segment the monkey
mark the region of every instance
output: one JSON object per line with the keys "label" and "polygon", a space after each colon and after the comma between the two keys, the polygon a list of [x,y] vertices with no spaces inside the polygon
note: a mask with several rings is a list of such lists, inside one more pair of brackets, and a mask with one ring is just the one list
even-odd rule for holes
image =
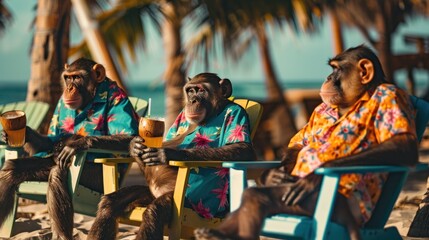
{"label": "monkey", "polygon": [[[16,191],[20,183],[24,181],[48,181],[47,204],[54,239],[72,239],[73,221],[73,209],[71,197],[67,190],[67,170],[71,163],[71,159],[76,153],[91,148],[98,148],[124,151],[128,151],[129,143],[138,132],[138,115],[134,110],[125,92],[106,76],[104,66],[86,58],[80,58],[69,65],[65,64],[61,77],[64,87],[63,93],[54,112],[47,135],[42,135],[27,126],[25,143],[24,147],[31,155],[6,161],[0,172],[0,220],[0,227],[11,212]],[[102,167],[97,164],[93,163],[93,159],[100,155],[88,153],[80,181],[82,185],[98,192],[103,192],[102,177]],[[7,134],[2,130],[2,141],[7,142]]]}
{"label": "monkey", "polygon": [[[329,167],[375,165],[413,165],[418,161],[417,144],[413,115],[413,107],[406,92],[392,84],[386,82],[382,67],[375,53],[363,44],[348,49],[328,61],[332,71],[321,86],[320,94],[323,101],[313,112],[308,122],[290,141],[279,167],[265,171],[260,176],[258,186],[247,188],[243,193],[239,208],[229,214],[217,228],[199,228],[194,231],[195,239],[259,239],[263,222],[266,217],[280,213],[309,216],[313,216],[322,177],[312,172],[319,167]],[[343,175],[340,181],[339,192],[331,219],[345,226],[349,233],[351,239],[361,239],[358,228],[370,218],[372,210],[378,198],[386,173],[365,176],[354,174]]]}
{"label": "monkey", "polygon": [[[163,239],[163,228],[171,218],[173,193],[177,175],[177,168],[168,165],[169,158],[179,161],[193,160],[202,161],[215,159],[224,161],[255,160],[256,156],[250,138],[250,128],[247,114],[243,108],[227,99],[232,95],[232,84],[228,78],[220,79],[217,74],[204,72],[196,75],[184,85],[184,108],[168,131],[161,148],[151,148],[144,145],[144,140],[140,137],[135,137],[130,144],[130,155],[134,157],[144,175],[148,186],[132,186],[122,188],[115,192],[103,196],[99,204],[97,214],[92,227],[88,235],[88,239],[114,239],[117,233],[116,226],[116,218],[137,206],[146,206],[147,208],[143,215],[143,219],[135,239]],[[209,168],[192,169],[189,179],[189,187],[186,193],[185,206],[192,208],[201,216],[205,218],[220,217],[225,215],[230,210],[227,200],[228,178],[225,169]]]}

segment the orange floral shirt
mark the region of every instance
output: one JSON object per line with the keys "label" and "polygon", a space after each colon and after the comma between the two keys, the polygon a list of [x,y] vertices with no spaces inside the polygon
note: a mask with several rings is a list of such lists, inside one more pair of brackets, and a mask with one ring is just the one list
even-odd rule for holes
{"label": "orange floral shirt", "polygon": [[[414,109],[407,93],[391,84],[382,84],[376,88],[374,92],[366,92],[347,113],[340,117],[337,108],[333,108],[323,103],[315,109],[307,125],[296,134],[289,143],[289,147],[303,147],[298,155],[296,165],[292,171],[292,175],[303,177],[312,172],[325,162],[358,153],[383,142],[400,133],[410,133],[415,135]],[[379,196],[387,174],[346,174],[341,177],[339,191],[348,198],[352,193],[359,202],[363,220],[367,222]]]}

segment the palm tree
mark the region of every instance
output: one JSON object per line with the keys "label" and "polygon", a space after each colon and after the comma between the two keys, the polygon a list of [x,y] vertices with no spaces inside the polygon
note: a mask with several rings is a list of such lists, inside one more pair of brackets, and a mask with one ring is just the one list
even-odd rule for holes
{"label": "palm tree", "polygon": [[156,28],[161,34],[164,44],[164,49],[166,57],[166,68],[163,77],[165,84],[166,105],[165,124],[167,129],[171,125],[176,117],[182,109],[182,104],[177,104],[183,102],[182,89],[185,83],[186,75],[186,66],[185,55],[182,43],[182,24],[184,18],[194,9],[192,1],[182,0],[173,1],[164,0],[159,1],[151,0],[144,1],[136,0],[118,0],[114,8],[100,14],[99,18],[102,32],[107,36],[114,53],[118,58],[119,63],[122,67],[126,67],[123,48],[125,47],[130,55],[135,59],[135,49],[141,47],[145,48],[146,37],[145,25],[142,18],[147,17],[152,20]]}
{"label": "palm tree", "polygon": [[[368,0],[365,1],[359,0],[339,1],[332,0],[319,2],[324,3],[341,22],[358,29],[370,45],[376,49],[386,75],[387,81],[395,82],[393,75],[395,68],[394,57],[392,51],[392,36],[401,24],[405,23],[407,18],[419,13],[422,13],[421,10],[427,10],[427,0],[420,1],[406,0],[376,0],[378,1]],[[377,35],[371,34],[376,31]]]}
{"label": "palm tree", "polygon": [[[275,70],[271,56],[268,36],[266,32],[267,24],[282,29],[287,25],[291,26],[297,32],[304,30],[315,30],[314,18],[321,9],[311,1],[285,1],[281,0],[273,1],[220,1],[206,1],[207,6],[206,13],[201,15],[200,25],[209,25],[209,28],[199,27],[203,30],[189,48],[190,51],[194,50],[199,50],[206,55],[211,51],[207,47],[217,46],[211,43],[217,33],[221,35],[223,43],[224,52],[234,60],[238,60],[242,56],[244,51],[247,51],[252,42],[256,42],[259,50],[262,67],[265,78],[267,96],[266,111],[263,118],[263,126],[255,140],[258,146],[265,146],[263,151],[264,159],[269,159],[280,158],[280,152],[275,151],[288,143],[290,139],[297,131],[294,118]],[[205,49],[200,46],[207,46]],[[261,136],[268,136],[268,139]],[[207,55],[203,57],[207,60]]]}
{"label": "palm tree", "polygon": [[[67,61],[69,41],[70,17],[71,5],[70,1],[39,0],[37,7],[37,15],[35,21],[35,29],[31,52],[31,75],[28,83],[27,96],[27,101],[37,100],[49,103],[51,107],[50,112],[52,113],[62,92],[62,86],[60,80],[61,69]],[[45,133],[47,130],[49,119],[45,119],[45,122],[40,130]]]}
{"label": "palm tree", "polygon": [[[69,54],[70,22],[72,5],[70,0],[61,1],[51,0],[39,0],[37,6],[37,15],[34,22],[35,28],[31,51],[31,72],[27,92],[27,101],[36,100],[46,102],[50,104],[50,113],[52,114],[58,100],[62,93],[62,83],[60,76],[64,65],[67,61]],[[87,3],[93,8],[101,8],[102,5],[106,5],[108,0],[92,0]],[[46,118],[39,131],[46,132],[49,122],[49,118]],[[97,60],[103,63],[110,63],[99,57]],[[103,41],[99,41],[97,45],[102,45]],[[112,65],[106,65],[108,71]],[[80,3],[80,1],[76,0],[75,2]]]}
{"label": "palm tree", "polygon": [[[258,39],[263,60],[266,77],[269,100],[275,102],[280,102],[280,106],[285,106],[282,111],[281,122],[286,126],[280,129],[285,129],[286,134],[291,136],[297,131],[291,114],[283,96],[283,90],[280,85],[274,70],[269,51],[268,39],[265,33],[264,21],[274,16],[273,21],[282,27],[286,18],[296,29],[300,18],[302,26],[311,22],[307,20],[311,18],[310,4],[306,1],[287,1],[283,0],[266,2],[261,0],[257,1],[240,0],[234,1],[215,1],[211,0],[199,1],[149,1],[123,0],[117,2],[115,8],[102,14],[99,18],[101,20],[102,30],[107,36],[112,36],[109,40],[112,46],[125,46],[129,49],[134,49],[139,40],[144,43],[145,39],[144,24],[141,16],[149,16],[156,23],[155,25],[160,31],[163,39],[167,65],[164,75],[166,97],[166,127],[168,128],[181,109],[182,95],[182,90],[186,77],[186,70],[194,56],[189,48],[185,49],[182,43],[183,23],[191,18],[198,17],[191,22],[197,22],[196,29],[201,30],[201,34],[196,34],[196,39],[204,38],[203,41],[194,40],[190,42],[197,43],[191,47],[199,50],[204,45],[211,45],[207,41],[212,41],[215,36],[214,32],[218,31],[222,33],[224,51],[234,53],[231,48],[234,38],[239,33],[249,28],[253,29],[253,39]],[[121,47],[114,47],[116,54],[123,59]],[[125,36],[133,41],[125,41],[119,36]],[[126,25],[132,25],[132,30],[127,29]],[[111,35],[114,30],[116,37]],[[280,137],[284,139],[285,133]],[[250,19],[259,19],[254,21]]]}
{"label": "palm tree", "polygon": [[3,0],[0,0],[0,34],[3,34],[4,31],[7,26],[13,19],[13,17],[11,13],[7,7],[3,2]]}

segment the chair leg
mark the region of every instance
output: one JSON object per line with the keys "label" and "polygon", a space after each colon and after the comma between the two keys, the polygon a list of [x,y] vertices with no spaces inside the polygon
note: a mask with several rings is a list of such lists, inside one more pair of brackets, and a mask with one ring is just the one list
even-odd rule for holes
{"label": "chair leg", "polygon": [[15,199],[13,208],[11,213],[5,220],[3,224],[0,229],[0,238],[10,238],[12,234],[13,228],[14,222],[15,224],[15,219],[17,211],[18,203],[18,197],[16,193],[15,195]]}

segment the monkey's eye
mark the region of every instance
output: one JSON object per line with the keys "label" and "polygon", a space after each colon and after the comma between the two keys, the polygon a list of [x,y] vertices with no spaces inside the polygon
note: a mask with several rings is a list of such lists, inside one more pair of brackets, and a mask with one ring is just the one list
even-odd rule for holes
{"label": "monkey's eye", "polygon": [[186,91],[188,94],[195,94],[195,89],[193,88],[187,88]]}
{"label": "monkey's eye", "polygon": [[204,93],[207,91],[203,88],[198,88],[198,93]]}

